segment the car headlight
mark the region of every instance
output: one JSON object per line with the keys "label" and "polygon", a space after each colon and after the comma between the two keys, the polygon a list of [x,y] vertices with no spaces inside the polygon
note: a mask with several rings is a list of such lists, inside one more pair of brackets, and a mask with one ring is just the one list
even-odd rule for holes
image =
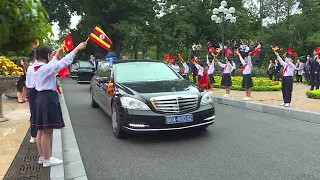
{"label": "car headlight", "polygon": [[150,110],[150,109],[146,104],[139,100],[129,97],[121,97],[120,99],[122,106],[123,107],[128,109],[141,110]]}
{"label": "car headlight", "polygon": [[207,91],[202,97],[201,101],[201,105],[204,105],[213,103],[213,102],[209,93]]}

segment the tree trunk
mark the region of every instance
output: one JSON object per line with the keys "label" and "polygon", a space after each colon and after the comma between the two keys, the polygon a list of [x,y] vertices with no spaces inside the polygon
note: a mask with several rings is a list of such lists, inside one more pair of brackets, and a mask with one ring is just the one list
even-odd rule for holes
{"label": "tree trunk", "polygon": [[160,52],[160,47],[161,46],[157,45],[156,55],[156,59],[159,60]]}
{"label": "tree trunk", "polygon": [[263,20],[264,14],[263,3],[264,5],[263,1],[265,0],[260,0],[260,18],[261,28],[260,26],[261,30],[261,34],[263,31]]}
{"label": "tree trunk", "polygon": [[277,0],[276,3],[276,12],[275,19],[277,25],[278,23],[279,9],[279,0]]}
{"label": "tree trunk", "polygon": [[121,43],[122,41],[120,37],[115,37],[117,38],[113,39],[112,50],[116,55],[118,59],[120,59],[121,49]]}
{"label": "tree trunk", "polygon": [[136,47],[134,50],[134,58],[137,59],[138,59],[138,49]]}

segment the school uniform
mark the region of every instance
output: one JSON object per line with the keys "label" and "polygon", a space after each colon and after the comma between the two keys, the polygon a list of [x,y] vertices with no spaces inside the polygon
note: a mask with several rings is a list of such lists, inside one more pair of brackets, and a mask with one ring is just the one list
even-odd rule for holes
{"label": "school uniform", "polygon": [[175,72],[179,73],[180,69],[181,68],[177,65],[171,65],[171,67]]}
{"label": "school uniform", "polygon": [[63,121],[61,109],[58,94],[56,88],[56,73],[65,67],[71,64],[75,56],[75,52],[71,52],[59,61],[55,59],[57,58],[52,59],[49,63],[45,64],[41,64],[34,66],[35,74],[35,87],[38,92],[35,102],[33,112],[33,116],[32,118],[33,122],[33,126],[35,126],[37,130],[50,129],[54,128],[55,129],[59,129],[65,126]]}
{"label": "school uniform", "polygon": [[252,67],[251,56],[248,56],[248,62],[246,63],[242,57],[243,56],[239,55],[239,58],[243,66],[242,67],[243,78],[242,81],[242,88],[249,88],[253,87],[253,83],[252,79],[251,74]]}
{"label": "school uniform", "polygon": [[293,86],[293,77],[295,69],[295,65],[287,58],[286,57],[284,62],[280,56],[277,56],[277,59],[282,66],[284,67],[282,75],[282,89],[283,99],[285,104],[289,103],[290,104],[291,102]]}
{"label": "school uniform", "polygon": [[183,79],[189,80],[189,71],[190,69],[187,63],[186,62],[182,62],[184,63],[182,64],[184,68],[182,74],[182,76],[185,78]]}
{"label": "school uniform", "polygon": [[204,69],[203,68],[203,67],[198,64],[195,64],[196,67],[198,71],[198,75],[197,73],[198,77],[198,83],[200,81],[203,76]]}
{"label": "school uniform", "polygon": [[215,83],[214,77],[213,72],[214,74],[214,63],[212,60],[211,65],[208,59],[207,61],[208,67],[207,74],[208,72],[209,81],[211,85]]}
{"label": "school uniform", "polygon": [[31,116],[30,115],[31,131],[31,137],[33,137],[35,138],[37,134],[37,131],[35,127],[33,126],[32,125],[32,118],[34,106],[35,100],[37,96],[38,91],[35,88],[35,75],[34,66],[40,65],[42,63],[38,63],[36,60],[35,63],[29,65],[28,69],[27,67],[26,80],[26,86],[28,89],[28,96],[30,112]]}
{"label": "school uniform", "polygon": [[233,70],[233,65],[229,62],[226,64],[224,64],[220,62],[218,62],[218,64],[222,69],[223,67],[222,74],[222,78],[221,85],[224,86],[232,86],[231,73]]}

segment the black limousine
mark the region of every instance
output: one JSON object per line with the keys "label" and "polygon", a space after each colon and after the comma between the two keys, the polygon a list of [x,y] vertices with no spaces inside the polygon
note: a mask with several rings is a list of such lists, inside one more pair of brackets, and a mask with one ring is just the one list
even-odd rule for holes
{"label": "black limousine", "polygon": [[[99,107],[111,117],[112,121],[112,127],[115,137],[120,138],[127,134],[127,132],[145,132],[179,130],[193,128],[204,130],[210,125],[214,123],[215,113],[214,105],[208,91],[201,87],[196,85],[185,79],[179,74],[173,71],[169,66],[164,63],[159,61],[141,60],[124,60],[120,61],[115,61],[111,64],[107,63],[102,64],[92,79],[90,86],[90,90],[91,106],[94,108]],[[111,95],[106,93],[108,89],[108,84],[111,78],[114,85],[114,93]]]}

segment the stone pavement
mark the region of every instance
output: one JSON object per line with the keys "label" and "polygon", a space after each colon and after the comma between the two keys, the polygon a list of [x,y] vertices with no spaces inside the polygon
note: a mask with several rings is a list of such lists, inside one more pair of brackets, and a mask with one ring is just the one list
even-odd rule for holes
{"label": "stone pavement", "polygon": [[[309,90],[310,86],[308,86],[301,84],[297,85],[295,83],[293,89],[292,104],[290,108],[301,110],[317,112],[320,112],[320,100],[307,98],[306,94],[305,93]],[[254,90],[251,94],[252,98],[251,96],[253,102],[257,102],[265,104],[278,106],[283,102],[282,98],[282,94],[281,91],[259,92],[255,92]],[[240,100],[245,96],[245,92],[241,91],[231,90],[229,99],[235,99]],[[221,97],[225,94],[225,90],[223,89],[214,88],[212,91],[212,95],[215,96]]]}
{"label": "stone pavement", "polygon": [[30,116],[28,103],[21,104],[17,103],[16,99],[9,99],[3,96],[3,100],[4,116],[7,117],[10,121],[0,123],[0,179],[3,179],[19,148],[29,128],[29,122]]}

